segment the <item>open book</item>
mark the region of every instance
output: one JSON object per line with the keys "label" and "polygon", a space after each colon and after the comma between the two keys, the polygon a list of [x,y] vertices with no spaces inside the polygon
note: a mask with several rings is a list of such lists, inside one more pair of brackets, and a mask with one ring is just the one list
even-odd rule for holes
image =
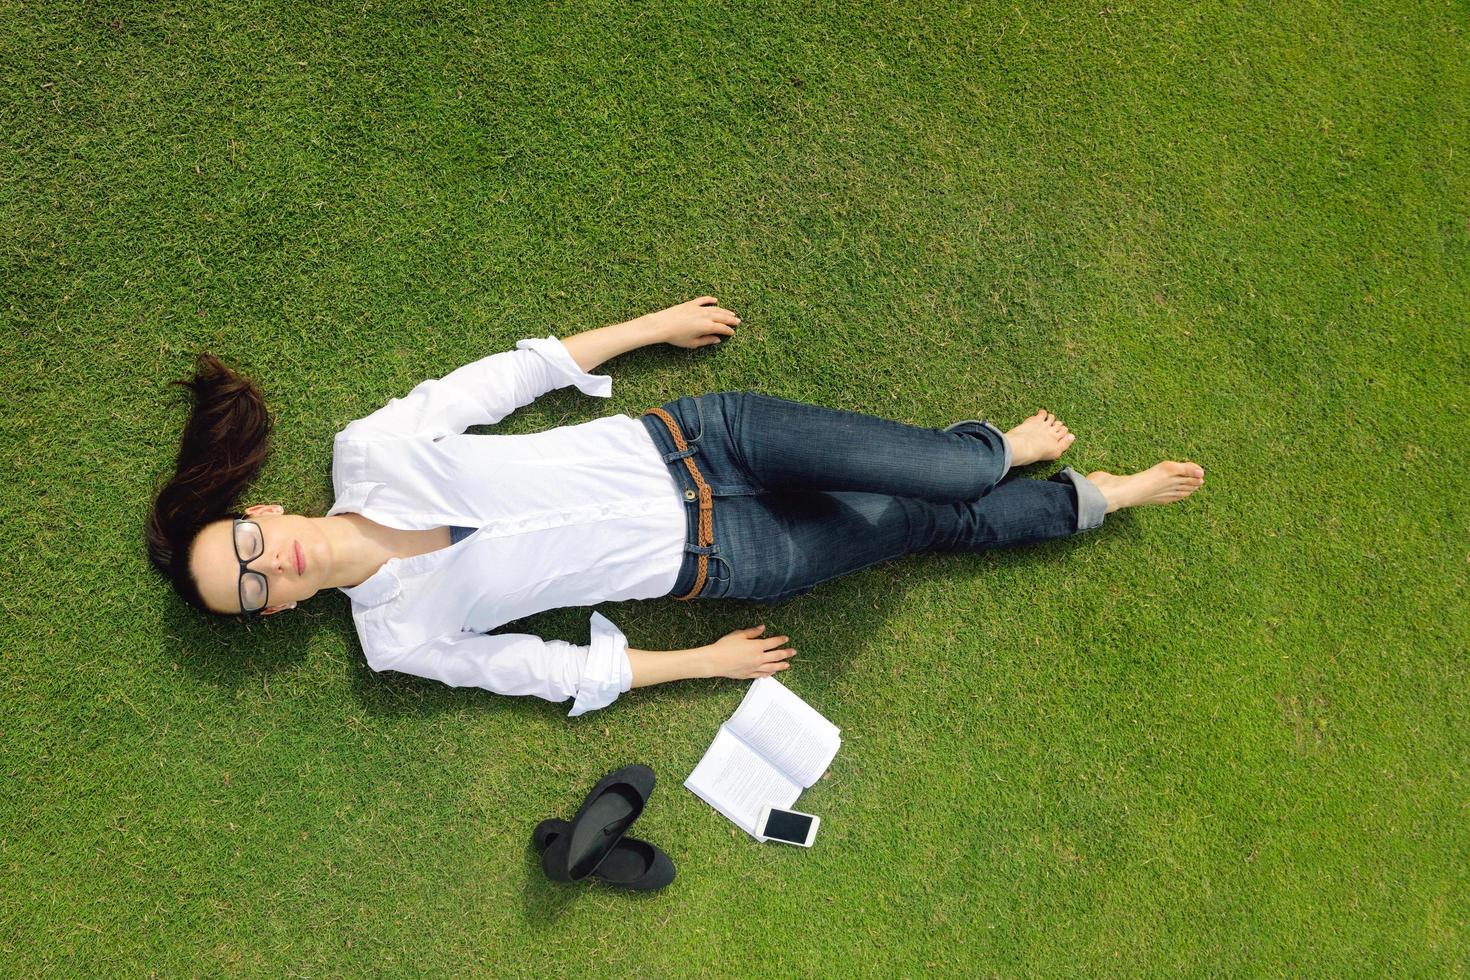
{"label": "open book", "polygon": [[841,745],[839,729],[772,677],[755,680],[735,713],[721,727],[713,743],[683,785],[754,837],[760,810],[765,804],[789,809],[804,788],[811,786],[825,771]]}

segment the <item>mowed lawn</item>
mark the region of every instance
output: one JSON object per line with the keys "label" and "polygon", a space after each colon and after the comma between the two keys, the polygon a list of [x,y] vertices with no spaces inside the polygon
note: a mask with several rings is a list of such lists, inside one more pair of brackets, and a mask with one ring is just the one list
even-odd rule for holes
{"label": "mowed lawn", "polygon": [[[1470,958],[1470,533],[1470,330],[1470,10],[1460,2],[1021,4],[24,3],[0,0],[0,796],[0,967],[14,975],[367,975],[1465,974]],[[865,571],[780,607],[660,600],[599,606],[641,648],[692,647],[758,621],[791,636],[800,653],[782,680],[842,728],[845,743],[826,777],[800,799],[824,824],[812,850],[755,844],[681,786],[746,685],[702,680],[634,692],[593,715],[368,669],[341,592],[252,626],[195,615],[149,567],[141,533],[150,495],[173,464],[194,352],[207,349],[258,381],[277,416],[273,454],[248,502],[325,513],[333,433],[421,382],[531,336],[564,336],[708,293],[745,318],[737,337],[710,351],[643,350],[611,362],[611,400],[556,391],[493,430],[526,433],[710,390],[747,389],[935,426],[978,416],[1009,424],[1045,406],[1078,432],[1071,465],[1131,472],[1166,457],[1202,463],[1208,484],[1184,505],[1123,513],[1086,536],[1014,553],[927,556]],[[571,813],[601,773],[634,760],[652,765],[660,785],[634,831],[673,855],[678,881],[651,897],[548,883],[528,845],[537,820]],[[586,643],[588,609],[518,622],[513,630]]]}

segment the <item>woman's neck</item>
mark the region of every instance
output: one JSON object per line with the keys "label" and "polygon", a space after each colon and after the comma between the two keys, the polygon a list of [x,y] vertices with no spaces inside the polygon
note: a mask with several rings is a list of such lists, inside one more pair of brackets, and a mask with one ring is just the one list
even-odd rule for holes
{"label": "woman's neck", "polygon": [[344,513],[320,519],[322,532],[331,549],[333,574],[330,587],[347,588],[359,585],[373,575],[390,559],[410,557],[448,545],[448,531],[443,527],[415,531],[393,528],[377,523],[358,513]]}

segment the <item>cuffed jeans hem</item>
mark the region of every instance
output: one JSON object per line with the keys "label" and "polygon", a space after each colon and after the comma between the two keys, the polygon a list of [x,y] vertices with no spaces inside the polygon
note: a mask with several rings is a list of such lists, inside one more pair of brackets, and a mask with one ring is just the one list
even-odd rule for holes
{"label": "cuffed jeans hem", "polygon": [[1079,532],[1096,528],[1102,524],[1107,510],[1107,500],[1099,488],[1069,466],[1060,470],[1060,475],[1067,477],[1073,483],[1077,493],[1078,507],[1077,528]]}
{"label": "cuffed jeans hem", "polygon": [[982,421],[981,424],[998,435],[1004,447],[1003,468],[1000,479],[1004,479],[1012,467],[1012,448],[1008,438],[999,428],[987,421]]}
{"label": "cuffed jeans hem", "polygon": [[994,433],[999,437],[1003,447],[1003,468],[996,480],[997,483],[1004,479],[1012,467],[1012,447],[1005,433],[994,425],[984,420],[966,420],[961,422],[954,423],[946,427],[943,431],[951,432],[966,424],[978,424]]}

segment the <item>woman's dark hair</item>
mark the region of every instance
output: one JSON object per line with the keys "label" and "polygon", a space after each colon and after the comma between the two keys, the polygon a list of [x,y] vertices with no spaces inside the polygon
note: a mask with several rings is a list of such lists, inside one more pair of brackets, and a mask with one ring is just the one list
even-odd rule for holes
{"label": "woman's dark hair", "polygon": [[169,382],[192,390],[193,405],[181,438],[175,473],[155,498],[145,528],[150,561],[168,578],[179,595],[198,610],[214,613],[205,603],[189,567],[192,542],[202,528],[219,519],[241,516],[233,511],[243,490],[255,477],[268,454],[272,421],[262,396],[252,381],[232,371],[209,353],[198,354],[193,379]]}

